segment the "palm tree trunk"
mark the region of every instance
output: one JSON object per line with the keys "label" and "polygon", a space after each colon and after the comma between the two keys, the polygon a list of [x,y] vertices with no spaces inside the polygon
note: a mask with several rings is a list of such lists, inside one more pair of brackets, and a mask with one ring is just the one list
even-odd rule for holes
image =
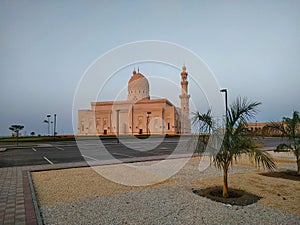
{"label": "palm tree trunk", "polygon": [[300,158],[297,158],[297,174],[300,175]]}
{"label": "palm tree trunk", "polygon": [[227,198],[228,196],[228,167],[227,165],[223,167],[223,194],[222,194],[224,198]]}

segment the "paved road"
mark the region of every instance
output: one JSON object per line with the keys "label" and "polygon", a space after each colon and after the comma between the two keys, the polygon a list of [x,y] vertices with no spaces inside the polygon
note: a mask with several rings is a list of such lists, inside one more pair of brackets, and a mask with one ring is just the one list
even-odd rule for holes
{"label": "paved road", "polygon": [[[142,160],[146,157],[154,158],[158,156],[162,157],[166,157],[173,153],[178,155],[192,153],[191,151],[187,149],[189,139],[185,138],[179,140],[179,138],[167,138],[165,139],[155,138],[141,140],[139,139],[124,139],[117,143],[116,139],[110,140],[103,140],[100,145],[99,140],[82,140],[79,142],[80,150],[75,141],[39,143],[33,143],[38,146],[31,148],[13,149],[1,152],[0,153],[0,167],[5,167],[31,165],[52,164],[88,161],[99,161],[116,159],[120,160],[138,158]],[[258,139],[265,144],[266,149],[274,148],[277,145],[283,140],[280,138],[263,138],[265,139]]]}
{"label": "paved road", "polygon": [[79,142],[80,150],[75,141],[39,143],[41,144],[34,143],[37,147],[17,149],[12,149],[0,152],[0,167],[2,167],[32,165],[49,164],[66,163],[73,162],[102,160],[118,159],[120,160],[128,158],[135,158],[159,156],[167,156],[171,154],[177,146],[178,148],[177,154],[187,154],[187,149],[183,146],[186,146],[187,140],[179,141],[179,138],[173,138],[163,139],[155,138],[148,140],[139,140],[129,139],[121,140],[118,144],[116,139],[112,140],[103,140],[101,145],[98,140],[83,140]]}
{"label": "paved road", "polygon": [[288,140],[287,138],[275,137],[267,137],[263,138],[258,138],[257,140],[258,142],[262,142],[264,144],[264,148],[269,149],[273,149],[281,143],[282,143]]}

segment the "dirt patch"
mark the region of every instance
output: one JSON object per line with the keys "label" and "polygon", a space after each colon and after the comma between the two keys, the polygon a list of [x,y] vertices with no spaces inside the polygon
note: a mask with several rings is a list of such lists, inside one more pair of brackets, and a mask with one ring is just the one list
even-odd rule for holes
{"label": "dirt patch", "polygon": [[[274,177],[263,176],[255,172],[247,172],[249,173],[230,174],[228,182],[229,182],[229,188],[243,190],[254,195],[262,197],[258,202],[258,204],[262,204],[271,207],[275,208],[295,214],[300,216],[300,210],[299,206],[300,198],[300,185],[299,181],[290,180]],[[217,186],[223,183],[222,177],[216,177],[214,178],[209,178],[200,180],[196,180],[191,183],[198,186],[204,189]]]}
{"label": "dirt patch", "polygon": [[295,163],[296,165],[296,160],[291,159],[279,158],[274,158],[274,160],[273,158],[274,162],[278,164],[278,163],[282,164],[286,164]]}
{"label": "dirt patch", "polygon": [[236,189],[229,189],[228,194],[229,192],[229,197],[227,198],[223,198],[222,195],[222,187],[220,186],[216,186],[214,187],[210,187],[203,189],[193,190],[193,193],[210,199],[214,201],[221,202],[226,204],[244,206],[252,204],[256,202],[260,199],[260,197],[256,195],[254,195],[245,191]]}
{"label": "dirt patch", "polygon": [[279,172],[275,171],[277,172],[270,172],[264,173],[260,173],[261,175],[271,177],[286,179],[290,180],[299,181],[300,183],[300,175],[296,173],[298,172],[292,171],[277,171]]}

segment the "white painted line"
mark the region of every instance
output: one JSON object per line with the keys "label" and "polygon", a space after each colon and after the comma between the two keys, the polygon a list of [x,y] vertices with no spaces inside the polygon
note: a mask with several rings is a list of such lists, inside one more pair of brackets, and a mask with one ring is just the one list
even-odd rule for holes
{"label": "white painted line", "polygon": [[52,162],[47,158],[45,156],[43,157],[49,164],[53,165],[53,162]]}
{"label": "white painted line", "polygon": [[117,153],[112,153],[113,155],[117,155],[131,157],[136,157],[134,156],[125,154]]}
{"label": "white painted line", "polygon": [[84,155],[81,155],[85,158],[91,159],[97,161],[101,161],[95,158]]}
{"label": "white painted line", "polygon": [[64,150],[64,149],[60,147],[56,147],[55,145],[55,148],[60,150]]}
{"label": "white painted line", "polygon": [[158,155],[157,154],[156,152],[151,152],[151,150],[149,151],[145,151],[145,153],[154,155]]}
{"label": "white painted line", "polygon": [[31,149],[36,152],[37,150],[34,148]]}

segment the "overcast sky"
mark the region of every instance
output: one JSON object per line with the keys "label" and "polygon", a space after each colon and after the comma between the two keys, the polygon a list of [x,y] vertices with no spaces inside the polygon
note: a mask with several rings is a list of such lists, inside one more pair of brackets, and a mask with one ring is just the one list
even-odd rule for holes
{"label": "overcast sky", "polygon": [[[192,50],[205,61],[214,73],[221,87],[229,90],[229,102],[240,95],[263,103],[257,116],[258,121],[280,120],[284,116],[290,116],[293,110],[300,110],[300,1],[294,0],[210,1],[60,1],[23,1],[1,0],[0,5],[0,128],[0,136],[9,135],[8,127],[12,124],[23,124],[28,135],[32,130],[38,134],[45,134],[48,128],[43,121],[47,114],[58,114],[58,133],[72,134],[72,103],[76,88],[84,72],[94,60],[116,46],[129,42],[145,40],[160,40],[173,42]],[[140,69],[146,75],[160,76],[156,67],[152,72],[150,65]],[[128,76],[121,81],[126,87],[132,68],[127,68]]]}

